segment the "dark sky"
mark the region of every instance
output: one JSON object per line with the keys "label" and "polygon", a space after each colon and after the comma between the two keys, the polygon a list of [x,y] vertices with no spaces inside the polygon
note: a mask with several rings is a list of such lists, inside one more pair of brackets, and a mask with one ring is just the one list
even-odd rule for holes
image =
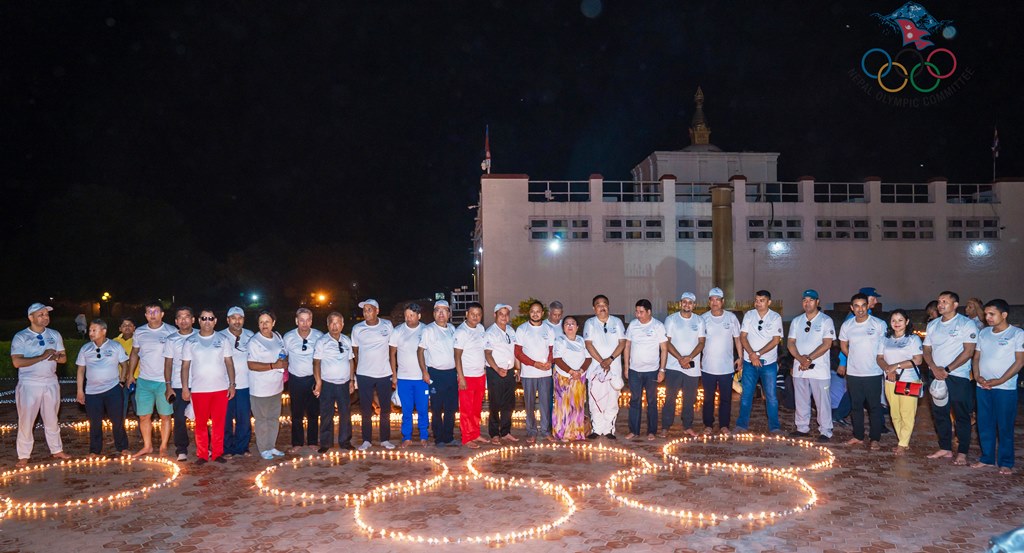
{"label": "dark sky", "polygon": [[1021,38],[1024,5],[1017,3],[926,2],[935,18],[953,20],[956,37],[934,42],[957,53],[957,75],[972,72],[956,93],[933,107],[892,106],[861,90],[848,73],[870,47],[899,51],[900,41],[870,15],[895,11],[897,2],[718,2],[478,1],[464,2],[60,2],[4,3],[0,10],[0,99],[4,112],[2,162],[5,305],[21,306],[40,296],[91,297],[109,289],[119,299],[177,298],[227,305],[243,290],[260,290],[283,308],[316,287],[340,294],[358,281],[360,294],[393,301],[471,283],[470,229],[478,190],[484,126],[490,124],[495,172],[524,173],[539,179],[628,178],[630,168],[653,150],[685,148],[695,87],[703,86],[713,142],[725,150],[780,151],[779,178],[855,181],[874,174],[888,181],[920,181],[939,174],[960,182],[989,182],[993,125],[998,123],[1001,140],[1000,175],[1022,175]]}

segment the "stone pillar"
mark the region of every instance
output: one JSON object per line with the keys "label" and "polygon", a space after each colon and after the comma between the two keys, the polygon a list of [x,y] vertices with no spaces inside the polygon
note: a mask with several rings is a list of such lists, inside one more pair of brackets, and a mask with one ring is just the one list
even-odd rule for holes
{"label": "stone pillar", "polygon": [[711,187],[713,239],[712,246],[712,269],[713,285],[721,288],[725,292],[726,305],[733,305],[735,301],[732,209],[734,186],[745,192],[746,177],[732,177],[729,184],[719,184]]}

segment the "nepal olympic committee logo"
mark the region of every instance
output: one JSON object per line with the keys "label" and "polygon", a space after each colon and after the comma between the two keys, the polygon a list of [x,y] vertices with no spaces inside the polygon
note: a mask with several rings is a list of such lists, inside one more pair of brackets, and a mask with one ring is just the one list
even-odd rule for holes
{"label": "nepal olympic committee logo", "polygon": [[[903,48],[893,54],[884,48],[874,47],[869,49],[861,56],[859,70],[853,68],[847,73],[863,92],[881,102],[899,107],[925,107],[935,105],[956,93],[973,75],[971,68],[964,68],[958,73],[958,60],[953,50],[948,47],[958,33],[951,20],[937,20],[922,6],[914,2],[908,2],[902,7],[888,15],[874,14],[887,33],[899,33]],[[937,47],[928,37],[936,38],[940,35],[947,44]]]}

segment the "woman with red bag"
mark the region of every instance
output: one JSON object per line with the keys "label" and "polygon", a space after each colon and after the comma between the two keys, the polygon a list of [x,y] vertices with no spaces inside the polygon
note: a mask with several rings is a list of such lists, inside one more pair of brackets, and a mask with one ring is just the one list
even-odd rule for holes
{"label": "woman with red bag", "polygon": [[884,391],[890,408],[892,421],[899,441],[898,445],[893,451],[895,455],[903,455],[908,450],[911,435],[913,430],[919,398],[923,389],[923,384],[919,368],[923,362],[923,346],[920,338],[912,333],[912,324],[906,311],[897,308],[890,315],[889,328],[884,339],[879,342],[877,362],[884,372],[885,378]]}

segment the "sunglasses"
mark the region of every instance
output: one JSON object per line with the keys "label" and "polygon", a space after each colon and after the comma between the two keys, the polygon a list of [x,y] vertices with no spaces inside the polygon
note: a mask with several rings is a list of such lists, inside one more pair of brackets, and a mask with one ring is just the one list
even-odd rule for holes
{"label": "sunglasses", "polygon": [[340,340],[338,341],[339,351],[343,354],[345,353],[345,349],[342,342]]}
{"label": "sunglasses", "polygon": [[804,328],[804,332],[806,333],[810,331],[812,325],[811,321],[807,321],[806,323],[806,327]]}
{"label": "sunglasses", "polygon": [[36,336],[36,337],[38,341],[38,345],[43,346],[45,346],[45,341],[42,335],[40,334]]}
{"label": "sunglasses", "polygon": [[308,347],[308,339],[304,338],[302,344],[301,350],[303,351],[307,351]]}
{"label": "sunglasses", "polygon": [[606,335],[607,333],[607,322],[604,322],[603,325],[603,331]]}
{"label": "sunglasses", "polygon": [[216,320],[216,318],[211,316],[201,316],[199,319],[200,321],[211,322]]}
{"label": "sunglasses", "polygon": [[511,339],[510,337],[506,332],[505,336],[507,344],[511,344]]}
{"label": "sunglasses", "polygon": [[102,355],[101,348],[98,347],[96,351],[97,359],[102,359]]}
{"label": "sunglasses", "polygon": [[763,319],[758,321],[758,330],[761,331],[764,323],[764,320]]}
{"label": "sunglasses", "polygon": [[239,347],[240,345],[240,336],[236,336],[235,339],[234,348],[237,350],[241,351]]}

